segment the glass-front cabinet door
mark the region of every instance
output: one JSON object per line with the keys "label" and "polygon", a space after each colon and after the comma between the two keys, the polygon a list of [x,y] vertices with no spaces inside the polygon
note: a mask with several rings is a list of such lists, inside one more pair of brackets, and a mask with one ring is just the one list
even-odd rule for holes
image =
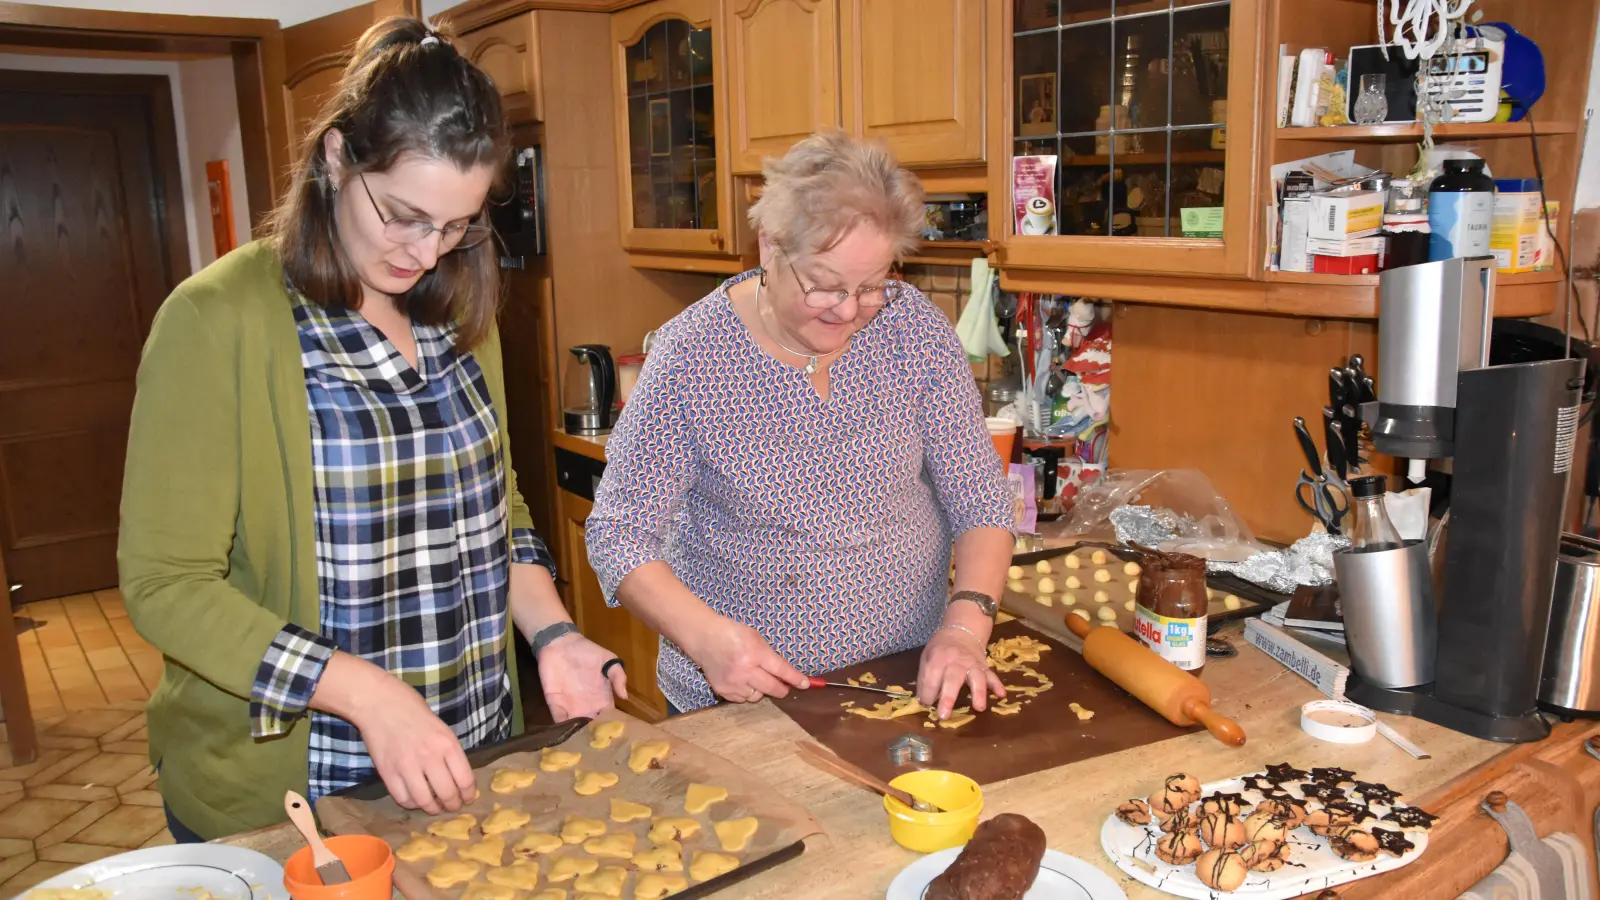
{"label": "glass-front cabinet door", "polygon": [[[731,234],[724,145],[723,56],[716,22],[717,0],[657,0],[613,15],[612,29],[617,68],[617,118],[623,246],[644,266],[721,271],[725,261],[696,260],[696,256],[725,257]],[[684,257],[676,260],[659,260],[660,255]]]}
{"label": "glass-front cabinet door", "polygon": [[1011,161],[992,169],[992,208],[1010,213],[992,217],[991,230],[1007,229],[1003,260],[1006,267],[1095,271],[1243,275],[1247,271],[1255,219],[1251,202],[1259,0],[1010,0],[998,37],[992,39],[991,94]]}

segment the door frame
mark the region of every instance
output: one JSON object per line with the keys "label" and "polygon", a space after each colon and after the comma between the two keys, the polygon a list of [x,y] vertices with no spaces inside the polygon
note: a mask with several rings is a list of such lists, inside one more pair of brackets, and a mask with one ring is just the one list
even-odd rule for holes
{"label": "door frame", "polygon": [[173,59],[196,55],[232,57],[252,228],[255,233],[285,188],[292,156],[283,94],[284,62],[282,34],[277,20],[267,19],[136,13],[34,5],[0,0],[0,45],[53,55]]}
{"label": "door frame", "polygon": [[[86,93],[139,96],[147,101],[150,116],[152,161],[158,181],[160,232],[167,249],[166,266],[169,292],[192,273],[189,253],[186,206],[182,191],[182,174],[169,78],[163,75],[84,73],[0,69],[0,88],[24,91]],[[140,327],[148,327],[149,321],[141,315]]]}

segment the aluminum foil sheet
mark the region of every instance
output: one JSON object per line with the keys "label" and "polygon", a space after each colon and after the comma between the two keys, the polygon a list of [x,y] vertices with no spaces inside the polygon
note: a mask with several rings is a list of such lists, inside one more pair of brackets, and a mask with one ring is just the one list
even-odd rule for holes
{"label": "aluminum foil sheet", "polygon": [[1346,537],[1317,532],[1300,539],[1285,550],[1259,553],[1239,562],[1224,562],[1208,561],[1208,571],[1215,573],[1228,573],[1275,592],[1292,593],[1299,585],[1318,586],[1329,584],[1334,580],[1332,555],[1334,551],[1350,547],[1350,540]]}
{"label": "aluminum foil sheet", "polygon": [[1137,545],[1157,549],[1161,544],[1179,537],[1182,533],[1183,518],[1170,510],[1138,505],[1125,505],[1112,510],[1108,515],[1119,541],[1126,545]]}

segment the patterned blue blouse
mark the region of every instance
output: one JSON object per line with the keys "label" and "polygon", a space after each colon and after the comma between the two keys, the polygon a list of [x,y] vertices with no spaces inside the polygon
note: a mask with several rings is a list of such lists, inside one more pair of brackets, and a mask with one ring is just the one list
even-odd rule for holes
{"label": "patterned blue blouse", "polygon": [[[923,645],[940,623],[947,600],[952,540],[969,529],[1012,527],[1009,497],[982,415],[980,396],[951,323],[928,299],[909,286],[863,330],[830,368],[830,399],[821,399],[802,370],[782,363],[763,351],[732,308],[726,288],[754,274],[745,272],[664,325],[607,447],[607,467],[587,527],[589,559],[612,606],[622,578],[647,561],[664,560],[683,583],[719,613],[751,626],[802,672],[816,674]],[[717,702],[698,666],[664,637],[658,664],[658,685],[671,704],[686,711]]]}

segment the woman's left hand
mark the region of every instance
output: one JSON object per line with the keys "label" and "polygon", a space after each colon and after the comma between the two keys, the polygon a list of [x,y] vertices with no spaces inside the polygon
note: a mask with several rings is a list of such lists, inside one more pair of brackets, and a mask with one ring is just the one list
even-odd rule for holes
{"label": "woman's left hand", "polygon": [[626,676],[622,665],[614,665],[607,674],[602,675],[602,667],[615,657],[614,653],[578,634],[567,634],[544,646],[538,658],[538,670],[542,688],[554,721],[558,722],[577,717],[589,717],[614,706],[616,699],[627,699]]}
{"label": "woman's left hand", "polygon": [[1003,698],[1005,694],[1004,686],[997,675],[988,667],[986,647],[977,637],[958,628],[940,627],[926,645],[921,656],[917,685],[917,700],[926,706],[937,704],[937,716],[942,720],[950,715],[963,686],[969,688],[972,708],[976,711],[985,711],[990,694]]}

